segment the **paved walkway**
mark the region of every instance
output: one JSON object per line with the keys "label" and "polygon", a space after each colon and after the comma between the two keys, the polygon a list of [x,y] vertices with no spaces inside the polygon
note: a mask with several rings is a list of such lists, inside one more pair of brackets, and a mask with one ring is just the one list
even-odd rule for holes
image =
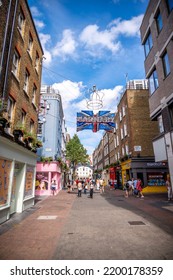
{"label": "paved walkway", "polygon": [[94,198],[90,199],[87,195],[82,194],[81,198],[77,197],[76,192],[69,194],[63,190],[56,196],[46,197],[35,204],[35,206],[25,211],[21,214],[15,214],[11,219],[0,226],[0,260],[6,260],[10,259],[15,260],[49,260],[53,259],[64,260],[99,260],[144,259],[148,260],[153,259],[173,259],[173,202],[168,202],[166,195],[149,195],[142,199],[134,197],[125,198],[122,190],[107,190],[104,194],[94,193]]}

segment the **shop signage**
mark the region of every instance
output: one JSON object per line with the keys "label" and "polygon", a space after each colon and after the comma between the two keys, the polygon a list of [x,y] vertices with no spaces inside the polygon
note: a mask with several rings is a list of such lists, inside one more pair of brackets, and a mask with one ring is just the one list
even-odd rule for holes
{"label": "shop signage", "polygon": [[161,163],[163,162],[151,162],[146,164],[148,165],[146,166],[151,167],[164,167],[165,166],[166,168],[167,164],[165,162]]}
{"label": "shop signage", "polygon": [[80,131],[85,129],[89,129],[93,131],[94,132],[96,132],[100,130],[105,130],[111,132],[112,132],[115,127],[115,124],[114,119],[115,115],[114,113],[110,113],[110,111],[100,111],[96,114],[95,115],[93,111],[86,111],[84,110],[78,113],[77,114],[77,131]]}
{"label": "shop signage", "polygon": [[139,152],[142,150],[141,147],[142,146],[134,146],[134,151]]}

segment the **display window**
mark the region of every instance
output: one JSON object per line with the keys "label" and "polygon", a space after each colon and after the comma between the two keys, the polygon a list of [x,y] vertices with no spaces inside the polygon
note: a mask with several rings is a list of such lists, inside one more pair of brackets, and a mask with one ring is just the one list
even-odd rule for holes
{"label": "display window", "polygon": [[3,206],[5,206],[8,202],[9,188],[10,178],[12,163],[13,162],[8,160],[2,159],[0,159],[0,207]]}
{"label": "display window", "polygon": [[35,191],[36,190],[48,190],[48,172],[37,172],[36,177]]}
{"label": "display window", "polygon": [[153,173],[147,173],[148,186],[165,186],[166,184],[166,179],[167,173],[165,172],[157,172]]}
{"label": "display window", "polygon": [[34,173],[34,167],[32,166],[27,166],[26,171],[25,189],[24,194],[24,198],[25,198],[32,195],[33,191],[33,187]]}

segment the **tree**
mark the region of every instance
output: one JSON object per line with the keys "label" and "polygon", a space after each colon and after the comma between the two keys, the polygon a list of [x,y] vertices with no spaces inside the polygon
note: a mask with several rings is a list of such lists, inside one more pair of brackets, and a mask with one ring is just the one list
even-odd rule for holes
{"label": "tree", "polygon": [[66,148],[66,158],[71,162],[73,170],[73,174],[74,176],[74,172],[75,168],[79,163],[84,164],[88,163],[89,159],[89,157],[87,153],[87,151],[81,143],[77,135],[75,134],[71,140],[67,143]]}

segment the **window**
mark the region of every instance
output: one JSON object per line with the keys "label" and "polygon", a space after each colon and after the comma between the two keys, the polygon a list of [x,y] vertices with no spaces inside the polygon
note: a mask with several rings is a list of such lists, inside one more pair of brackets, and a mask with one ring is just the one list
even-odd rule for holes
{"label": "window", "polygon": [[173,8],[173,0],[167,0],[168,11],[171,12]]}
{"label": "window", "polygon": [[26,116],[26,113],[23,109],[22,112],[22,119],[21,117],[22,121],[22,123],[25,127]]}
{"label": "window", "polygon": [[117,138],[116,141],[117,139],[116,143],[117,141],[117,146],[119,146],[119,139],[117,134]]}
{"label": "window", "polygon": [[33,133],[34,133],[34,121],[32,119],[30,122],[30,132]]}
{"label": "window", "polygon": [[36,104],[36,98],[37,88],[35,84],[34,83],[33,89],[32,98],[32,102],[35,106]]}
{"label": "window", "polygon": [[36,53],[36,59],[35,64],[35,68],[37,71],[38,73],[39,69],[39,56],[37,52]]}
{"label": "window", "polygon": [[124,124],[124,136],[127,136],[127,126],[128,125]]}
{"label": "window", "polygon": [[162,133],[164,132],[163,119],[161,114],[159,117],[158,115],[157,121],[158,119],[159,132]]}
{"label": "window", "polygon": [[167,52],[163,55],[162,59],[164,72],[164,76],[167,77],[170,72],[170,67],[169,60]]}
{"label": "window", "polygon": [[29,34],[29,38],[28,47],[28,51],[31,57],[32,57],[33,41],[33,39],[31,35],[32,34]]}
{"label": "window", "polygon": [[27,69],[26,69],[25,73],[24,84],[24,90],[27,94],[28,93],[29,81],[29,77],[30,75]]}
{"label": "window", "polygon": [[125,106],[123,106],[122,108],[123,118],[125,115]]}
{"label": "window", "polygon": [[151,33],[149,31],[149,33],[146,40],[144,44],[145,57],[147,57],[153,45]]}
{"label": "window", "polygon": [[172,102],[169,106],[169,112],[171,121],[171,125],[173,128],[173,104]]}
{"label": "window", "polygon": [[119,116],[120,122],[122,119],[122,113],[120,108]]}
{"label": "window", "polygon": [[162,18],[159,10],[156,16],[156,22],[158,33],[160,33],[160,30],[161,32],[163,25]]}
{"label": "window", "polygon": [[125,146],[125,151],[128,156],[129,153],[129,148],[127,144]]}
{"label": "window", "polygon": [[159,86],[158,82],[158,78],[156,70],[156,68],[152,73],[149,78],[149,86],[150,94],[154,94],[153,93],[158,87]]}
{"label": "window", "polygon": [[[14,109],[15,105],[15,101],[10,97],[9,96],[7,108],[8,114],[8,118],[10,122],[13,120]],[[11,127],[7,128],[7,130],[10,134],[10,128]]]}
{"label": "window", "polygon": [[124,136],[123,133],[123,128],[121,128],[121,138],[122,140]]}
{"label": "window", "polygon": [[15,49],[13,56],[12,69],[13,74],[17,77],[18,77],[19,72],[19,68],[20,56],[17,50]]}
{"label": "window", "polygon": [[24,31],[24,24],[25,18],[22,10],[20,10],[18,18],[18,30],[19,30],[21,35],[23,35]]}

